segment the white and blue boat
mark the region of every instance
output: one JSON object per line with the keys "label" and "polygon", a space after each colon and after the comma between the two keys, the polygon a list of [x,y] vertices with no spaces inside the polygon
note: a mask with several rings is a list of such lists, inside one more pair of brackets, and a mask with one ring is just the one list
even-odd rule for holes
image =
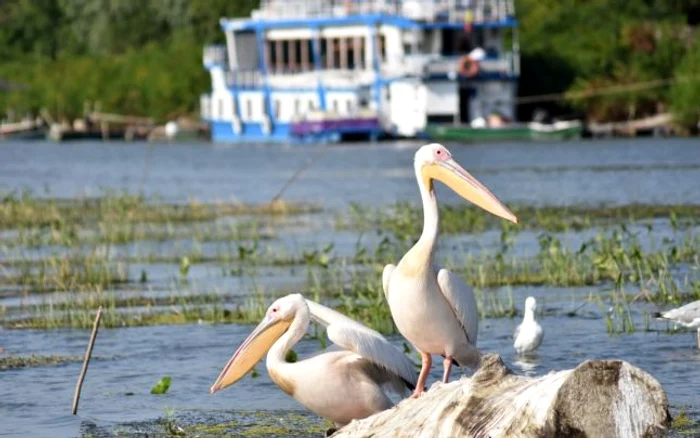
{"label": "white and blue boat", "polygon": [[220,19],[226,38],[226,45],[205,47],[203,61],[211,76],[211,92],[201,97],[202,118],[210,123],[213,140],[219,142],[331,142],[357,138],[372,140],[388,136],[414,137],[423,135],[429,126],[477,123],[496,113],[505,120],[515,120],[515,100],[519,70],[517,23],[512,0],[261,0],[260,8],[244,19]]}

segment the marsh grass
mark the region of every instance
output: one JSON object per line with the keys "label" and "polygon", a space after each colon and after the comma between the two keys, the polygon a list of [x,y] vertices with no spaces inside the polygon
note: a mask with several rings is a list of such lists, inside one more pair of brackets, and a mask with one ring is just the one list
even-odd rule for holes
{"label": "marsh grass", "polygon": [[36,197],[29,191],[8,193],[0,198],[0,229],[12,229],[20,227],[44,227],[54,225],[80,225],[90,223],[127,223],[136,222],[159,223],[187,223],[209,221],[227,216],[246,215],[288,215],[320,212],[319,208],[311,205],[295,204],[282,201],[259,205],[251,205],[227,203],[202,203],[194,199],[184,204],[170,204],[159,198],[150,198],[105,190],[98,198],[68,199],[48,199]]}
{"label": "marsh grass", "polygon": [[[381,286],[381,271],[386,263],[396,263],[414,242],[422,222],[420,209],[403,202],[383,212],[353,206],[346,221],[336,225],[361,229],[353,253],[338,254],[333,242],[290,253],[265,244],[265,239],[279,233],[285,222],[273,218],[319,211],[313,207],[280,203],[264,206],[188,203],[181,206],[124,194],[106,193],[101,198],[70,200],[46,200],[25,193],[6,196],[0,205],[0,229],[6,230],[0,243],[11,259],[0,260],[0,285],[16,289],[18,295],[45,292],[78,293],[69,300],[50,295],[38,305],[0,309],[0,324],[12,328],[86,328],[91,326],[95,308],[105,306],[102,323],[105,328],[144,325],[197,323],[256,323],[274,298],[296,291],[328,304],[382,332],[391,334],[395,330]],[[684,227],[697,221],[700,205],[668,206],[631,205],[618,207],[515,207],[526,228],[542,229],[537,251],[528,255],[514,252],[519,229],[468,207],[442,207],[441,229],[445,234],[474,232],[500,226],[500,246],[494,250],[466,254],[453,251],[440,263],[460,274],[474,288],[481,317],[512,317],[516,314],[512,286],[591,286],[601,306],[611,333],[635,331],[630,308],[637,299],[666,305],[700,297],[698,282],[700,239]],[[191,267],[201,264],[213,265],[222,276],[239,276],[254,285],[255,293],[238,302],[228,293],[177,293],[179,286],[192,287]],[[138,292],[130,296],[117,295],[114,290],[139,283],[141,288],[151,288],[148,264],[164,264],[173,266],[172,297],[147,298]],[[283,266],[306,272],[307,280],[302,290],[264,290],[260,285],[264,266]],[[624,224],[659,217],[667,218],[675,236],[658,241],[650,224],[646,233],[633,232]],[[576,248],[569,248],[555,232],[601,226],[608,227]],[[136,241],[175,242],[181,240],[188,244],[156,250],[147,242],[143,246],[148,251],[117,257],[113,246]],[[382,231],[374,248],[362,244],[362,233]],[[25,249],[36,247],[51,254],[26,256]],[[203,250],[203,242],[217,242],[215,252]],[[129,268],[138,264],[140,275],[133,276]],[[494,293],[494,288],[505,287],[505,293]],[[236,215],[243,220],[219,220]]]}
{"label": "marsh grass", "polygon": [[[629,204],[620,206],[510,206],[512,210],[520,220],[517,229],[540,229],[550,232],[576,231],[596,227],[607,226],[653,219],[669,219],[674,227],[684,227],[700,223],[700,205],[671,205]],[[407,202],[401,202],[381,209],[363,207],[357,204],[351,204],[349,213],[336,217],[336,229],[374,230],[379,229],[399,235],[415,236],[420,234],[422,223],[422,206]],[[509,224],[470,205],[440,205],[440,232],[446,234],[482,232],[486,230],[507,227],[513,229],[517,226]]]}
{"label": "marsh grass", "polygon": [[36,292],[65,291],[80,291],[91,292],[100,291],[129,281],[128,274],[128,265],[122,262],[116,261],[93,254],[89,255],[78,254],[80,255],[71,255],[51,256],[38,260],[34,263],[21,263],[18,274],[3,274],[0,269],[0,285],[16,285],[27,291]]}
{"label": "marsh grass", "polygon": [[0,356],[0,371],[16,369],[59,365],[72,362],[77,362],[83,359],[79,356],[65,356],[51,355],[47,356],[43,355],[30,355],[28,356]]}

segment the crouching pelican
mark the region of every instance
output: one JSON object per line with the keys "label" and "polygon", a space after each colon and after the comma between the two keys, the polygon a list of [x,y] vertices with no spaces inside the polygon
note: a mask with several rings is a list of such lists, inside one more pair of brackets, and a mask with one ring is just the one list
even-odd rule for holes
{"label": "crouching pelican", "polygon": [[522,323],[518,325],[514,333],[514,348],[518,354],[524,354],[534,352],[541,344],[544,334],[542,327],[537,321],[535,317],[535,313],[537,306],[536,299],[530,296],[526,299],[525,306],[525,311]]}
{"label": "crouching pelican", "polygon": [[398,329],[414,346],[421,353],[422,367],[413,397],[419,396],[422,392],[432,363],[431,354],[438,354],[444,357],[443,383],[448,381],[452,363],[473,368],[478,366],[480,355],[476,347],[478,327],[478,317],[475,299],[472,291],[459,277],[446,269],[440,269],[433,264],[434,252],[438,230],[438,206],[433,184],[435,180],[441,181],[462,197],[494,215],[516,223],[518,219],[484,186],[474,178],[455,161],[448,150],[440,144],[429,144],[420,148],[415,154],[414,167],[423,205],[424,221],[422,234],[416,244],[406,253],[397,265],[387,265],[383,272],[383,288],[395,323]]}
{"label": "crouching pelican", "polygon": [[[385,391],[385,387],[400,393],[415,387],[417,373],[413,364],[403,353],[375,331],[329,308],[305,299],[299,294],[292,294],[277,300],[269,307],[264,318],[233,355],[209,391],[213,393],[230,385],[241,379],[267,352],[266,366],[271,379],[286,393],[318,415],[332,421],[339,427],[355,419],[361,419],[394,406]],[[301,361],[289,364],[285,359],[286,353],[304,336],[312,320],[326,328],[328,338],[340,349],[328,350]]]}
{"label": "crouching pelican", "polygon": [[681,307],[670,310],[660,314],[655,314],[654,317],[670,320],[685,327],[693,329],[697,329],[697,345],[700,350],[700,300],[698,300],[685,305]]}

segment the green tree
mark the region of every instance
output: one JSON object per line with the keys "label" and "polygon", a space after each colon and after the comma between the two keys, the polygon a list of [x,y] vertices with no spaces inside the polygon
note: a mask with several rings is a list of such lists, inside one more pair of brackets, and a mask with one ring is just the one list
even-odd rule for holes
{"label": "green tree", "polygon": [[676,81],[671,88],[670,98],[671,108],[678,123],[688,128],[697,128],[697,125],[700,120],[700,43],[696,43],[678,66],[675,72],[674,77]]}

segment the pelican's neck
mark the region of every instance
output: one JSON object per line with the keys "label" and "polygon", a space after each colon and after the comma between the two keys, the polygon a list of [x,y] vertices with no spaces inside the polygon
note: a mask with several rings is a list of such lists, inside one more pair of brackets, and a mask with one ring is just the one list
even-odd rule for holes
{"label": "pelican's neck", "polygon": [[420,239],[416,245],[424,245],[429,249],[431,256],[437,239],[439,214],[436,195],[434,189],[426,186],[426,182],[422,175],[420,164],[415,164],[415,171],[418,183],[422,201],[424,218],[423,229]]}
{"label": "pelican's neck", "polygon": [[288,351],[303,337],[307,330],[310,323],[310,318],[308,308],[302,307],[296,314],[291,324],[288,329],[273,345],[268,352],[266,360],[266,365],[268,369],[274,369],[286,363],[286,356]]}

